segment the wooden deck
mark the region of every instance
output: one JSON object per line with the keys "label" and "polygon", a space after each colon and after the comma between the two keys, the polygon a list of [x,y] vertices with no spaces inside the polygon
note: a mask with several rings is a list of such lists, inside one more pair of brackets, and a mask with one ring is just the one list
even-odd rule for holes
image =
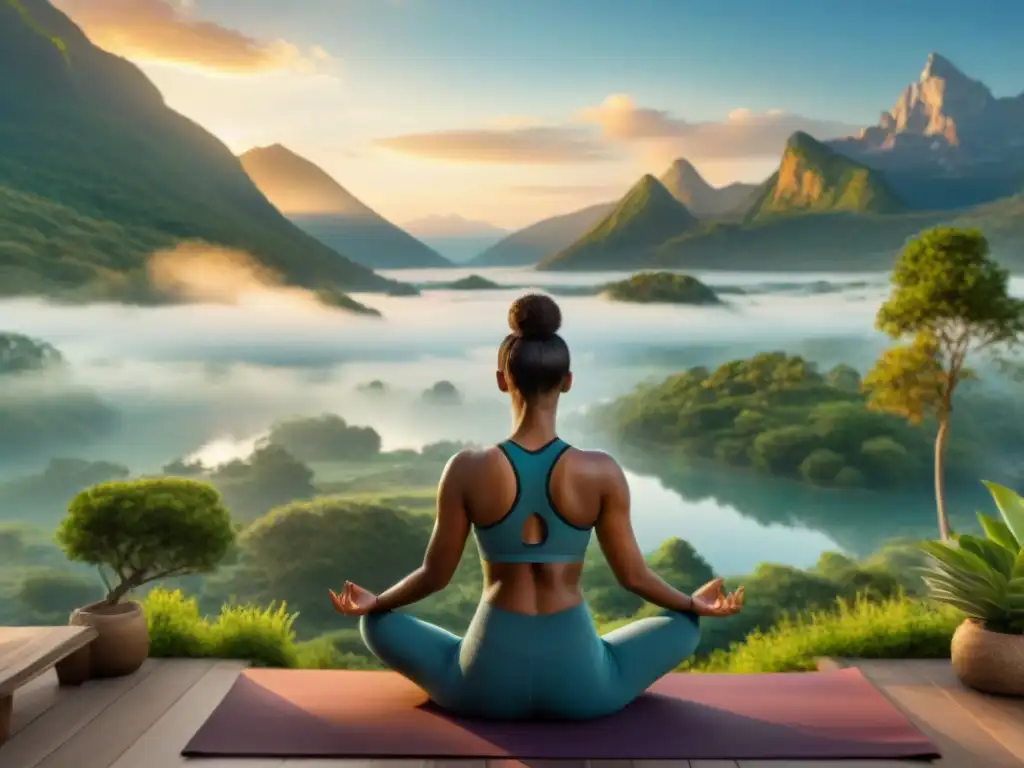
{"label": "wooden deck", "polygon": [[[411,761],[182,759],[180,751],[225,695],[245,665],[231,660],[149,660],[139,672],[128,678],[90,682],[79,688],[59,688],[53,670],[21,688],[14,700],[13,736],[0,750],[1,768],[286,768],[522,768],[523,764],[512,760]],[[929,765],[944,768],[1024,768],[1024,700],[993,699],[964,689],[953,676],[948,661],[859,661],[855,664],[940,746],[944,758]],[[919,761],[698,761],[622,761],[529,761],[530,768],[826,768],[891,768],[928,765]]]}

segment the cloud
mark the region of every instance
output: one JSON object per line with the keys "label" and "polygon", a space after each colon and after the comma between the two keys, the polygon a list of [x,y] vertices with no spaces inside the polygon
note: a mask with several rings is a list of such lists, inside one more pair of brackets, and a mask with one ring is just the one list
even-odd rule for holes
{"label": "cloud", "polygon": [[529,164],[574,164],[610,160],[613,156],[611,149],[587,131],[574,127],[514,126],[509,127],[436,131],[377,139],[374,143],[392,151],[408,155],[460,163]]}
{"label": "cloud", "polygon": [[736,159],[778,155],[790,135],[799,130],[823,140],[852,135],[862,127],[835,121],[813,119],[777,110],[755,113],[747,109],[735,109],[721,121],[689,122],[664,110],[640,107],[627,94],[611,95],[599,106],[583,110],[576,117],[580,121],[598,126],[607,141],[624,143],[643,142],[672,143],[675,152],[693,159]]}
{"label": "cloud", "polygon": [[95,44],[109,51],[133,60],[175,63],[214,71],[238,74],[256,74],[277,71],[319,72],[333,63],[332,57],[322,48],[315,46],[305,52],[285,41],[259,41],[233,29],[194,18],[191,14],[194,0],[54,0],[54,4],[78,24]]}

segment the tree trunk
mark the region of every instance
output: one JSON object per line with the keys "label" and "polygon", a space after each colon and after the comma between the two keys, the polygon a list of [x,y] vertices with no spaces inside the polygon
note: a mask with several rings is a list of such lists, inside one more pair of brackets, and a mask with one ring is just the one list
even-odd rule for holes
{"label": "tree trunk", "polygon": [[945,504],[943,474],[943,462],[949,426],[948,416],[940,419],[934,447],[934,483],[939,533],[941,540],[946,541],[950,540],[950,531]]}

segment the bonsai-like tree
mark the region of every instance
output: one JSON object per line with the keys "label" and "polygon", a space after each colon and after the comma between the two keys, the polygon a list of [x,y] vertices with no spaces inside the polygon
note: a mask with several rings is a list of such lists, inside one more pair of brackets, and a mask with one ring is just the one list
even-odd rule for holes
{"label": "bonsai-like tree", "polygon": [[969,354],[988,353],[1018,342],[1024,330],[1024,302],[1009,295],[1009,273],[990,258],[987,240],[979,231],[939,228],[923,232],[907,244],[897,259],[891,278],[893,292],[877,313],[876,327],[896,340],[908,340],[885,351],[865,377],[862,386],[869,396],[869,407],[896,414],[917,425],[929,416],[937,422],[934,455],[934,481],[940,539],[949,540],[950,532],[944,499],[943,461],[955,391],[960,383],[975,376],[966,364]]}
{"label": "bonsai-like tree", "polygon": [[[209,484],[185,478],[156,478],[102,483],[82,491],[70,501],[67,515],[58,528],[56,539],[70,560],[97,565],[107,587],[106,604],[115,605],[130,591],[152,581],[214,570],[234,542],[235,528],[217,490]],[[104,566],[116,575],[118,582],[112,586],[103,574]]]}

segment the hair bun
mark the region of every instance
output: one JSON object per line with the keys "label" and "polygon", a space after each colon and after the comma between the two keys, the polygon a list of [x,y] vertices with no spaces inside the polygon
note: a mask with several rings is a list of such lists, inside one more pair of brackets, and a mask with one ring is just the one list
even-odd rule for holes
{"label": "hair bun", "polygon": [[508,317],[509,326],[512,332],[524,338],[546,338],[555,335],[561,327],[562,318],[560,309],[556,302],[549,296],[541,294],[529,294],[516,299],[509,308]]}

